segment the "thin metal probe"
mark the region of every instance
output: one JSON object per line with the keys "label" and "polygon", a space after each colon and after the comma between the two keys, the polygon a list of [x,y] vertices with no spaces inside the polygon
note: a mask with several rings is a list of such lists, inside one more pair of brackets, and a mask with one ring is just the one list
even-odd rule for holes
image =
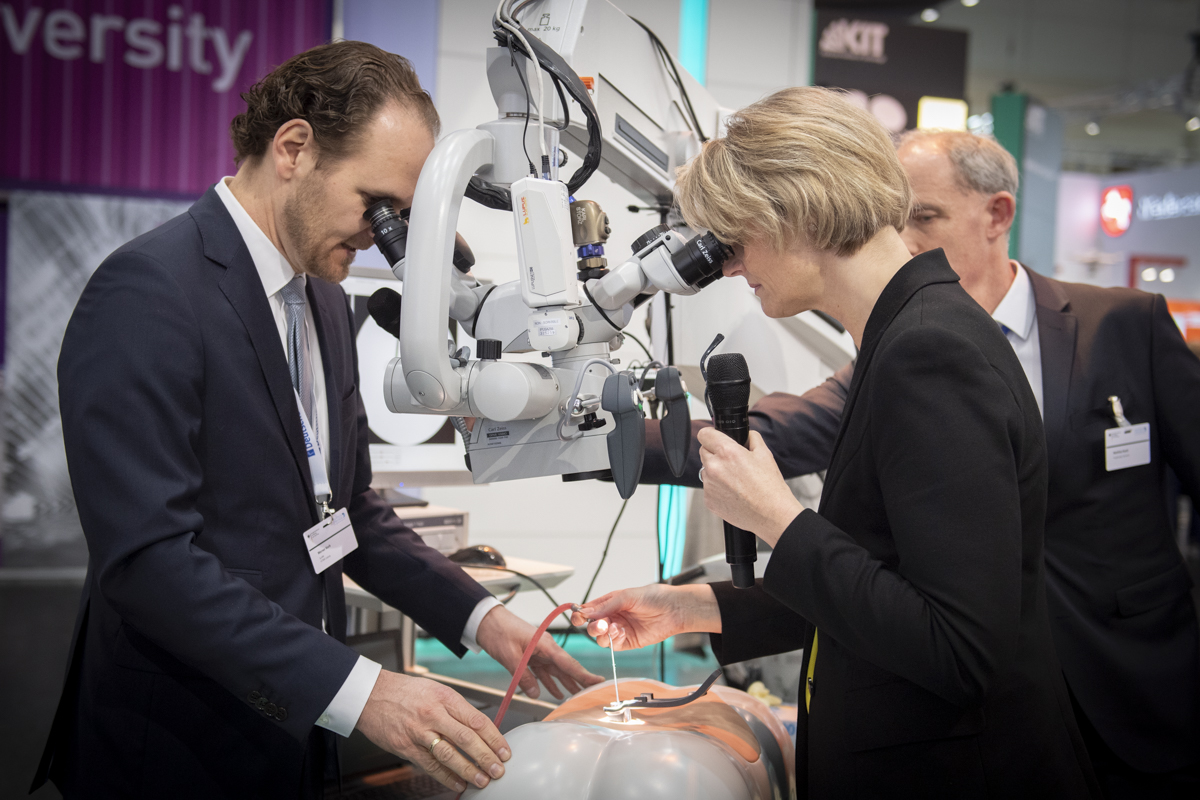
{"label": "thin metal probe", "polygon": [[615,661],[615,648],[610,627],[610,632],[609,636],[610,640],[610,655],[612,660],[612,664],[614,680],[614,691],[616,698],[616,702],[620,704],[617,673]]}

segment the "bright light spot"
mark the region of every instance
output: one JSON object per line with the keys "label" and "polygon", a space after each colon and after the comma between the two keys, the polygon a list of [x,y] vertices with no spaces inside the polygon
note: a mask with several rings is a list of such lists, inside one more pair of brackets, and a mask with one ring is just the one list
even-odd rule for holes
{"label": "bright light spot", "polygon": [[962,5],[969,8],[977,6],[980,0],[961,0]]}
{"label": "bright light spot", "polygon": [[970,116],[967,120],[967,126],[969,131],[975,135],[990,136],[994,134],[994,118],[990,112],[984,112],[983,114]]}
{"label": "bright light spot", "polygon": [[940,18],[940,13],[935,8],[927,8],[921,12],[920,17],[924,22],[933,22]]}
{"label": "bright light spot", "polygon": [[1200,117],[1191,117],[1185,124],[1185,128],[1189,131],[1195,131],[1200,130]]}
{"label": "bright light spot", "polygon": [[1158,275],[1156,269],[1152,267],[1146,267],[1141,274],[1141,279],[1146,282],[1152,282],[1158,279]]}
{"label": "bright light spot", "polygon": [[1100,127],[1098,123],[1094,121],[1090,121],[1085,126],[1085,130],[1087,134],[1091,136],[1097,136],[1100,132]]}
{"label": "bright light spot", "polygon": [[944,129],[960,131],[968,130],[968,105],[964,100],[927,96],[919,98],[918,105],[918,112],[917,129]]}
{"label": "bright light spot", "polygon": [[1159,279],[1163,282],[1167,283],[1172,282],[1175,278],[1175,271],[1171,268],[1164,268],[1159,275]]}

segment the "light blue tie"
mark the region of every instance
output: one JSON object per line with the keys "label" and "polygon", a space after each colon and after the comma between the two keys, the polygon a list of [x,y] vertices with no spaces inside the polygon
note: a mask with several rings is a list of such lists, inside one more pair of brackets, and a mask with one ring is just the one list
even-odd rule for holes
{"label": "light blue tie", "polygon": [[306,296],[305,290],[306,280],[304,274],[298,274],[278,292],[284,301],[287,315],[287,351],[291,383],[301,399],[304,412],[313,430],[313,435],[319,439],[317,428],[318,423],[314,413],[315,403],[315,394],[310,366],[308,338],[306,334],[305,318]]}

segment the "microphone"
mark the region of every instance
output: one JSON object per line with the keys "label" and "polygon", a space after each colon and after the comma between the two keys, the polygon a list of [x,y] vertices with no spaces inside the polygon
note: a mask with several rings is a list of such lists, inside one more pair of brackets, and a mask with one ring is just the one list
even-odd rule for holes
{"label": "microphone", "polygon": [[401,295],[387,287],[379,289],[371,295],[368,301],[368,312],[377,325],[398,339],[400,338],[400,324],[402,300]]}
{"label": "microphone", "polygon": [[[746,446],[749,431],[748,410],[751,383],[747,363],[741,353],[726,353],[712,356],[707,363],[707,377],[706,388],[715,427],[741,445]],[[724,532],[726,548],[726,560],[731,569],[733,585],[737,588],[748,588],[754,585],[754,564],[757,558],[756,536],[724,521]]]}

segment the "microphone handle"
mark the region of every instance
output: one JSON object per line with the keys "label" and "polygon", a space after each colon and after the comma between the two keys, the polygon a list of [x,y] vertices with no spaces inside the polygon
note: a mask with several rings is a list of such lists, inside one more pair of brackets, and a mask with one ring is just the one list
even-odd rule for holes
{"label": "microphone handle", "polygon": [[[733,585],[737,588],[750,588],[755,584],[754,565],[757,559],[757,544],[755,535],[736,527],[728,522],[723,522],[727,564],[730,565]],[[714,426],[745,448],[749,432],[748,407],[742,406],[731,409],[714,410]]]}

